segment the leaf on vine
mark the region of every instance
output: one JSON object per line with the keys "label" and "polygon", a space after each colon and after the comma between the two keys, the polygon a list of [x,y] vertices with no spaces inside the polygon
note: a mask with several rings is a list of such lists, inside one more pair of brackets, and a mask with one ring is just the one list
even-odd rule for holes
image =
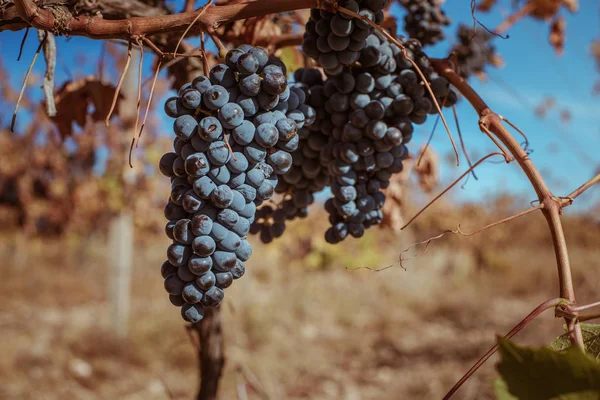
{"label": "leaf on vine", "polygon": [[494,390],[496,397],[497,400],[518,400],[518,398],[514,396],[509,392],[508,387],[505,381],[501,379],[498,379],[494,381]]}
{"label": "leaf on vine", "polygon": [[563,54],[566,37],[566,20],[563,16],[553,21],[554,22],[550,25],[549,40],[550,43],[553,47],[557,56],[561,56]]}
{"label": "leaf on vine", "polygon": [[569,347],[563,352],[557,352],[548,347],[540,348],[520,347],[503,338],[499,338],[499,349],[501,360],[496,367],[505,382],[510,394],[520,399],[534,400],[561,399],[578,400],[589,399],[591,395],[595,395],[594,399],[598,399],[600,395],[600,363],[589,357],[575,347]]}
{"label": "leaf on vine", "polygon": [[298,69],[304,66],[304,59],[303,55],[299,49],[295,47],[286,47],[278,51],[278,55],[283,63],[286,65],[288,73],[292,73]]}
{"label": "leaf on vine", "polygon": [[[51,118],[58,129],[62,138],[65,138],[73,135],[73,122],[81,127],[84,127],[89,114],[93,121],[103,121],[107,114],[114,96],[115,91],[115,87],[110,84],[103,83],[93,76],[89,76],[73,81],[68,81],[60,88],[55,96],[55,100],[57,111],[56,116]],[[88,114],[88,109],[91,104],[94,108],[92,113]],[[118,114],[118,103],[113,114]],[[119,95],[118,101],[122,99],[122,95]]]}
{"label": "leaf on vine", "polygon": [[[582,332],[586,353],[596,358],[600,358],[600,324],[582,324],[580,324]],[[571,341],[567,332],[556,339],[551,346],[553,350],[561,352],[571,347]],[[568,329],[565,325],[565,331]]]}

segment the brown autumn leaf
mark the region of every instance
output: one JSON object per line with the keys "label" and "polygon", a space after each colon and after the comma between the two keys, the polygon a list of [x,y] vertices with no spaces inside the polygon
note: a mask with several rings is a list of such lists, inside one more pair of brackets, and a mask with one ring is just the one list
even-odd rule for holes
{"label": "brown autumn leaf", "polygon": [[[425,193],[429,193],[433,191],[439,182],[440,176],[440,163],[438,155],[430,148],[426,148],[428,149],[423,153],[419,162],[415,164],[414,170],[418,177],[420,186]],[[420,151],[423,152],[424,148]]]}
{"label": "brown autumn leaf", "polygon": [[554,48],[557,56],[561,56],[563,54],[566,37],[566,20],[564,17],[560,17],[552,21],[554,22],[550,25],[549,42]]}
{"label": "brown autumn leaf", "polygon": [[[56,116],[51,118],[57,127],[62,138],[65,138],[73,135],[73,128],[72,124],[75,123],[80,127],[84,127],[88,116],[88,108],[90,104],[93,105],[94,109],[90,116],[94,121],[103,121],[109,111],[115,92],[115,87],[110,84],[106,84],[98,80],[93,76],[88,76],[77,80],[66,82],[58,91],[55,96],[55,100],[57,111]],[[118,114],[119,108],[117,104],[113,116]],[[117,103],[124,97],[120,93],[117,99]]]}
{"label": "brown autumn leaf", "polygon": [[490,11],[492,7],[496,4],[497,0],[482,0],[477,6],[477,10],[479,11],[486,12]]}

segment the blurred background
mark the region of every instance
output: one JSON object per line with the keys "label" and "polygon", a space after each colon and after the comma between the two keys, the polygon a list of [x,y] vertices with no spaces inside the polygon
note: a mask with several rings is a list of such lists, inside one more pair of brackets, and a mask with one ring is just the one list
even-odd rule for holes
{"label": "blurred background", "polygon": [[[42,52],[28,77],[13,133],[10,122],[30,63],[40,43],[33,29],[21,48],[24,31],[11,31],[0,21],[0,294],[0,399],[187,399],[194,396],[198,383],[197,351],[176,308],[169,303],[159,271],[170,239],[165,236],[163,211],[170,189],[169,180],[158,173],[157,162],[172,144],[171,122],[162,111],[164,101],[193,71],[193,61],[183,62],[159,73],[143,136],[128,165],[129,149],[137,114],[138,68],[129,68],[110,128],[103,125],[125,60],[127,46],[118,41],[95,41],[80,37],[55,37],[56,65],[49,84],[48,61]],[[444,129],[434,118],[417,128],[409,148],[417,155],[435,128],[436,132],[423,168],[409,167],[389,191],[385,226],[370,229],[363,238],[332,246],[323,241],[328,216],[317,203],[306,220],[290,223],[284,237],[266,246],[251,238],[255,253],[247,263],[247,274],[228,289],[222,309],[226,363],[219,393],[224,400],[237,398],[240,385],[255,399],[331,399],[440,398],[494,342],[495,335],[505,333],[536,306],[558,294],[555,259],[544,218],[536,213],[468,238],[449,234],[428,246],[411,246],[449,229],[473,230],[527,208],[535,195],[517,166],[487,162],[444,197],[403,232],[398,229],[439,192],[468,168],[464,159],[458,168]],[[493,109],[519,126],[528,136],[531,155],[556,195],[565,195],[600,171],[600,97],[598,91],[600,56],[600,4],[583,0],[575,13],[564,7],[549,21],[526,17],[492,41],[502,61],[469,81]],[[593,187],[566,210],[564,220],[579,303],[598,301],[600,238],[600,191]],[[463,99],[457,107],[461,130],[473,161],[494,150],[491,142],[478,130],[476,114]],[[446,30],[447,40],[427,50],[430,56],[445,57],[455,43],[458,24],[473,24],[471,1],[450,2],[442,6],[453,22]],[[562,321],[547,313],[516,337],[520,343],[544,345],[563,332]],[[493,358],[456,395],[462,399],[492,399],[495,373]],[[474,10],[479,21],[492,30],[516,10],[513,1],[503,0],[487,13]],[[142,117],[150,91],[155,61],[148,51],[142,61]],[[145,6],[177,13],[183,9],[183,1],[148,1]],[[300,63],[297,48],[283,48],[275,52],[292,68]],[[390,10],[402,35],[403,8],[395,2]],[[42,88],[54,87],[55,116],[49,117],[50,106]],[[559,17],[567,25],[560,38],[548,42]],[[446,114],[452,133],[457,134],[452,112]],[[134,50],[131,66],[139,65],[141,54]],[[192,37],[184,43],[194,49],[200,41]],[[0,1],[0,10],[11,8],[11,1]]]}

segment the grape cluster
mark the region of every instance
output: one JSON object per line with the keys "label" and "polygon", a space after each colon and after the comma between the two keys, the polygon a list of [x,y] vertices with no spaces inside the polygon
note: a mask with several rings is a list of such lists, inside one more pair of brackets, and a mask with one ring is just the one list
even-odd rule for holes
{"label": "grape cluster", "polygon": [[432,45],[444,39],[443,26],[447,26],[452,22],[440,7],[440,0],[401,0],[401,4],[405,7],[407,13],[404,20],[405,24],[404,28],[409,37],[419,40],[424,45]]}
{"label": "grape cluster", "polygon": [[171,179],[171,195],[163,213],[167,219],[166,234],[173,242],[167,250],[167,259],[162,267],[165,288],[173,305],[180,306],[183,319],[194,324],[203,318],[204,307],[217,307],[224,298],[224,290],[245,273],[244,263],[252,253],[252,247],[246,239],[256,215],[256,207],[272,197],[280,176],[292,167],[291,152],[297,149],[299,140],[297,131],[314,118],[314,109],[302,104],[303,91],[288,87],[285,67],[279,60],[270,60],[264,49],[243,45],[227,53],[226,63],[213,66],[208,77],[200,76],[179,89],[178,96],[168,99],[165,105],[165,114],[175,119],[173,128],[177,137],[174,142],[174,151],[164,155],[159,162],[160,171]]}
{"label": "grape cluster", "polygon": [[466,79],[475,74],[479,74],[483,73],[486,65],[498,65],[498,58],[495,48],[490,42],[493,37],[492,34],[482,29],[477,29],[474,34],[473,28],[464,25],[460,25],[457,34],[459,43],[452,48],[451,53],[456,54],[456,58],[458,65],[458,71],[461,76]]}
{"label": "grape cluster", "polygon": [[321,72],[315,69],[299,68],[294,74],[295,82],[291,91],[297,91],[301,97],[301,107],[312,111],[310,124],[306,124],[298,130],[298,148],[292,152],[292,167],[280,179],[275,191],[283,196],[281,202],[275,206],[267,205],[257,211],[256,219],[251,228],[251,233],[258,234],[260,239],[263,243],[269,243],[283,234],[286,228],[286,222],[299,218],[305,218],[308,214],[308,206],[314,202],[314,194],[325,188],[329,182],[329,176],[326,168],[329,160],[320,158],[321,152],[328,144],[328,139],[326,135],[319,132],[322,123],[331,123],[325,118],[323,91],[323,78]]}
{"label": "grape cluster", "polygon": [[[326,151],[320,156],[329,160],[328,172],[334,197],[325,203],[331,225],[324,237],[330,243],[337,243],[349,236],[360,238],[366,229],[381,222],[383,217],[381,210],[386,200],[382,190],[388,187],[391,175],[402,170],[402,163],[408,154],[406,144],[412,137],[414,124],[424,124],[428,114],[437,113],[433,100],[412,64],[403,56],[398,47],[390,43],[379,32],[375,32],[366,39],[367,45],[361,53],[358,66],[344,69],[339,75],[329,78],[322,87],[325,99],[325,113],[329,116],[332,126]],[[399,38],[400,43],[406,48],[406,54],[417,64],[429,83],[438,103],[450,107],[457,102],[456,93],[451,90],[447,80],[435,74],[428,58],[422,53],[420,43],[413,39]]]}
{"label": "grape cluster", "polygon": [[[323,67],[327,74],[332,75],[339,74],[344,66],[352,65],[359,59],[359,55],[366,45],[365,39],[373,32],[371,25],[365,21],[340,12],[333,13],[325,10],[311,9],[310,17],[306,25],[303,43],[303,50],[306,55],[316,60]],[[389,4],[389,0],[339,0],[338,5],[358,14],[378,24],[382,23],[384,18],[383,9]]]}

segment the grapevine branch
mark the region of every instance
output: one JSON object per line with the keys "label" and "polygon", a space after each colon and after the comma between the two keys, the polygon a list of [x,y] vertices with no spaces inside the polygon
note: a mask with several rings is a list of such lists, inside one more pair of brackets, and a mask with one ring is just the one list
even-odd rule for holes
{"label": "grapevine branch", "polygon": [[[320,0],[257,0],[248,2],[218,6],[213,5],[194,11],[170,15],[164,15],[152,17],[135,17],[117,20],[107,20],[96,16],[76,17],[69,18],[64,25],[68,28],[62,33],[72,36],[84,36],[94,39],[123,39],[128,40],[137,35],[149,35],[165,33],[184,32],[201,13],[196,23],[202,31],[207,31],[223,23],[276,13],[287,12],[300,9],[318,8]],[[31,0],[15,0],[16,7],[18,16],[35,28],[47,31],[57,31],[56,17],[50,11],[39,7]]]}
{"label": "grapevine branch", "polygon": [[[480,129],[496,137],[506,148],[517,162],[529,180],[538,197],[542,212],[546,220],[551,233],[553,245],[557,262],[560,288],[560,297],[575,305],[576,303],[568,251],[560,216],[564,205],[564,200],[554,196],[525,150],[520,146],[518,142],[502,124],[502,118],[492,111],[483,100],[464,79],[454,72],[447,60],[437,59],[432,59],[432,65],[440,75],[445,77],[471,104],[480,117]],[[565,315],[567,326],[573,326],[572,340],[579,348],[584,349],[582,333],[578,322]],[[573,193],[578,195],[580,188],[581,193],[599,180],[598,175]]]}

